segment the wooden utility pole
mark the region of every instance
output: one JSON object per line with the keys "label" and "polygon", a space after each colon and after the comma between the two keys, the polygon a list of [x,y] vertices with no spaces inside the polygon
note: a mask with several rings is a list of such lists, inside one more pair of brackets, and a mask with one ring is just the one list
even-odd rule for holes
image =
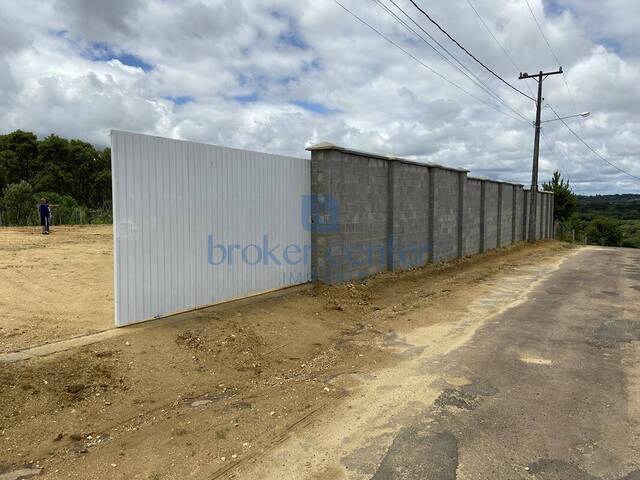
{"label": "wooden utility pole", "polygon": [[550,75],[563,74],[562,66],[558,71],[550,72],[544,72],[540,70],[538,74],[530,75],[527,73],[520,73],[519,80],[534,78],[538,83],[538,90],[536,104],[535,136],[534,145],[532,175],[530,198],[529,221],[529,242],[534,242],[536,238],[537,195],[538,191],[538,174],[539,152],[541,123],[542,91],[542,84],[545,78]]}

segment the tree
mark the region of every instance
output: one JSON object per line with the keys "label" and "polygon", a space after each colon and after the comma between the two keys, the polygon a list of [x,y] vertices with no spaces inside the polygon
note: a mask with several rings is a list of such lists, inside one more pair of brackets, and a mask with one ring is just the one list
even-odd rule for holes
{"label": "tree", "polygon": [[34,202],[32,185],[25,181],[8,185],[4,191],[2,202],[4,213],[3,221],[11,225],[30,225],[36,223],[36,205]]}
{"label": "tree", "polygon": [[[67,207],[58,210],[57,221],[78,221],[78,214],[68,215],[67,212],[86,212],[85,218],[92,222],[94,218],[102,222],[111,221],[111,153],[109,148],[99,150],[89,143],[76,139],[68,140],[53,134],[40,140],[31,132],[17,130],[11,133],[0,136],[0,201],[7,186],[25,181],[37,192],[49,192],[46,197],[60,195],[59,203],[63,202]],[[19,223],[15,218],[8,220],[17,211],[13,210],[11,214],[3,210],[3,220]],[[36,221],[35,216],[27,222]],[[0,205],[4,210],[8,207]]]}
{"label": "tree", "polygon": [[0,192],[3,192],[8,183],[9,173],[8,165],[11,161],[14,152],[6,151],[0,151]]}
{"label": "tree", "polygon": [[51,208],[52,214],[52,224],[73,224],[80,223],[87,216],[86,208],[80,207],[74,198],[68,195],[63,195],[53,192],[38,192],[32,196],[34,204],[37,204],[41,198],[46,198],[50,205],[56,205]]}
{"label": "tree", "polygon": [[17,130],[9,134],[0,136],[0,157],[4,158],[4,166],[7,172],[7,183],[18,183],[22,180],[30,181],[32,177],[38,168],[37,155],[37,138],[33,133]]}
{"label": "tree", "polygon": [[47,137],[38,143],[38,162],[41,166],[38,171],[34,176],[32,181],[36,190],[41,191],[54,191],[61,194],[71,194],[71,187],[76,173],[70,160],[70,149],[68,140],[52,134]]}
{"label": "tree", "polygon": [[577,211],[577,201],[576,196],[571,189],[569,181],[562,178],[560,172],[556,170],[553,175],[551,181],[543,183],[543,191],[554,193],[554,219],[563,222],[570,218]]}
{"label": "tree", "polygon": [[619,222],[613,219],[605,217],[597,217],[592,220],[585,229],[585,234],[589,242],[592,243],[603,246],[619,246],[622,244],[623,234]]}
{"label": "tree", "polygon": [[111,158],[111,148],[105,148],[98,156],[96,170],[93,175],[91,192],[88,204],[100,208],[110,207],[112,198]]}

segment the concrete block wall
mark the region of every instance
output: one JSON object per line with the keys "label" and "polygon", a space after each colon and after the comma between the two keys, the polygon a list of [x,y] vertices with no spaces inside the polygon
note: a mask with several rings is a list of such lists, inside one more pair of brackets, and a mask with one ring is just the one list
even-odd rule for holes
{"label": "concrete block wall", "polygon": [[483,252],[498,247],[498,219],[499,197],[499,184],[492,181],[484,181],[485,185],[484,217],[485,217],[483,234],[484,238],[484,247]]}
{"label": "concrete block wall", "polygon": [[[537,206],[535,228],[535,236],[536,240],[548,238],[553,238],[554,234],[554,222],[553,218],[554,212],[554,199],[553,194],[549,192],[539,191],[536,202]],[[522,220],[522,239],[529,240],[529,232],[530,190],[523,190],[523,200],[524,204],[520,209],[523,215]]]}
{"label": "concrete block wall", "polygon": [[513,238],[513,230],[512,232],[514,207],[513,202],[514,198],[513,197],[514,186],[512,184],[500,183],[499,188],[500,207],[499,209],[500,215],[499,228],[499,239],[498,246],[504,246],[514,243]]}
{"label": "concrete block wall", "polygon": [[547,214],[546,218],[547,224],[547,230],[544,238],[554,238],[553,227],[553,201],[554,197],[551,195],[544,195],[547,200]]}
{"label": "concrete block wall", "polygon": [[470,255],[481,252],[482,247],[481,240],[481,231],[484,221],[482,215],[483,211],[482,204],[482,199],[483,181],[478,179],[468,178],[465,186],[463,204],[463,256]]}
{"label": "concrete block wall", "polygon": [[526,189],[523,189],[523,202],[524,200],[523,211],[522,236],[524,242],[529,239],[529,229],[530,207],[530,191]]}
{"label": "concrete block wall", "polygon": [[[337,283],[363,278],[382,271],[398,271],[424,265],[429,262],[437,263],[511,244],[527,238],[528,193],[520,184],[468,177],[468,171],[358,151],[324,143],[309,148],[312,154],[311,169],[311,271],[313,279],[327,283]],[[541,192],[538,198],[536,238],[547,238],[553,235],[553,195]]]}
{"label": "concrete block wall", "polygon": [[518,242],[524,240],[524,217],[525,213],[524,211],[525,193],[523,189],[516,186],[515,185],[514,190],[515,199],[514,204],[515,216],[514,227],[515,237],[514,242]]}
{"label": "concrete block wall", "polygon": [[548,216],[549,204],[547,200],[548,196],[544,195],[541,195],[541,199],[543,206],[541,218],[541,223],[542,225],[540,234],[540,238],[547,238],[548,226],[547,218]]}
{"label": "concrete block wall", "polygon": [[335,199],[340,202],[334,206],[336,215],[329,213],[324,215],[312,215],[312,222],[323,226],[312,233],[311,250],[317,252],[322,251],[324,255],[311,255],[312,276],[325,279],[326,283],[338,283],[350,278],[362,278],[387,269],[386,246],[388,235],[388,204],[387,200],[389,163],[383,160],[329,150],[315,153],[316,160],[311,164],[311,192],[319,192],[313,196],[312,202],[330,206]]}
{"label": "concrete block wall", "polygon": [[431,195],[430,200],[433,214],[432,219],[433,228],[432,243],[432,255],[429,259],[435,263],[451,260],[459,256],[458,232],[459,226],[459,172],[437,168],[430,168],[431,180]]}
{"label": "concrete block wall", "polygon": [[556,238],[556,231],[555,233],[556,223],[553,214],[555,208],[556,202],[556,197],[552,195],[549,195],[550,200],[551,204],[551,208],[549,210],[549,223],[550,227],[549,238]]}
{"label": "concrete block wall", "polygon": [[536,198],[536,240],[541,239],[542,237],[543,227],[544,209],[543,195],[537,195]]}
{"label": "concrete block wall", "polygon": [[388,257],[387,269],[394,271],[424,265],[429,259],[430,214],[429,210],[430,180],[429,169],[416,165],[397,162],[390,162],[389,173],[390,177],[388,183],[391,189],[388,195],[389,205],[388,227],[391,237],[391,247],[387,253]]}

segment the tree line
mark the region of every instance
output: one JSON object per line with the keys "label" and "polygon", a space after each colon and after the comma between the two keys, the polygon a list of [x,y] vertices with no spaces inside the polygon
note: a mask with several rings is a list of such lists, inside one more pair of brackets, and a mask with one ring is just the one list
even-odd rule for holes
{"label": "tree line", "polygon": [[36,207],[41,198],[47,198],[50,204],[56,205],[53,209],[53,223],[111,223],[111,168],[110,149],[99,150],[89,143],[76,139],[69,140],[53,134],[41,139],[31,132],[17,130],[0,136],[0,225],[34,225],[39,223]]}
{"label": "tree line", "polygon": [[558,226],[558,236],[563,240],[580,242],[604,246],[620,246],[636,248],[640,248],[640,204],[636,195],[614,196],[577,196],[572,190],[568,180],[563,179],[559,171],[555,171],[550,181],[543,184],[543,190],[554,192],[554,216]]}
{"label": "tree line", "polygon": [[[100,150],[88,143],[78,139],[69,140],[52,134],[40,140],[33,132],[18,130],[0,136],[0,225],[35,225],[39,223],[36,207],[41,198],[46,198],[53,207],[53,224],[112,223],[111,191],[111,153],[109,148]],[[612,196],[579,197],[573,192],[568,181],[562,178],[560,172],[556,171],[550,181],[543,184],[543,190],[555,193],[555,219],[559,225],[561,239],[582,241],[602,245],[640,247],[640,196],[620,196],[612,201]]]}

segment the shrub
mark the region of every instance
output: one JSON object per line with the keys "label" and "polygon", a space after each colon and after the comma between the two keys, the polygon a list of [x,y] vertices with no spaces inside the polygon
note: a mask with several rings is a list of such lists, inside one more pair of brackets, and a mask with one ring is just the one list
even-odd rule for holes
{"label": "shrub", "polygon": [[37,202],[34,202],[32,187],[29,183],[23,180],[19,183],[9,184],[5,189],[1,201],[3,216],[3,223],[9,225],[34,225],[38,223]]}
{"label": "shrub", "polygon": [[87,209],[78,205],[75,199],[68,195],[61,195],[54,192],[39,192],[33,196],[33,201],[39,204],[40,198],[46,198],[51,206],[52,216],[52,224],[56,225],[65,224],[79,224],[86,223],[87,219]]}
{"label": "shrub", "polygon": [[587,236],[589,243],[605,246],[621,246],[623,237],[622,230],[618,221],[605,217],[597,217],[592,220],[585,229],[585,235]]}

